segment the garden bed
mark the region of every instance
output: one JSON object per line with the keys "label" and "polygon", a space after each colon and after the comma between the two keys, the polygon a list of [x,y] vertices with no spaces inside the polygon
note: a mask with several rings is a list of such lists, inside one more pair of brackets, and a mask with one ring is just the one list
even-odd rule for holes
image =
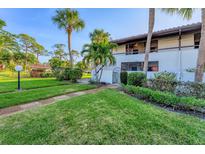
{"label": "garden bed", "polygon": [[128,85],[123,85],[122,87],[123,91],[130,95],[146,101],[154,104],[168,109],[173,111],[178,111],[190,114],[199,116],[204,118],[205,116],[205,100],[201,99],[197,99],[193,97],[180,97],[175,95],[171,93],[158,91],[147,88],[141,87],[132,86]]}

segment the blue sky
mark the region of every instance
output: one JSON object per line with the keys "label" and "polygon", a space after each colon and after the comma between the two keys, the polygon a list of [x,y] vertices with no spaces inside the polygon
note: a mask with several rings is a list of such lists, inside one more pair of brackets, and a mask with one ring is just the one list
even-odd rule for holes
{"label": "blue sky", "polygon": [[[82,31],[77,33],[73,33],[72,48],[80,52],[84,43],[89,43],[89,33],[93,31],[96,28],[102,28],[111,34],[112,39],[119,39],[119,38],[131,36],[147,32],[148,16],[148,9],[89,9],[83,8],[85,9],[76,9],[80,12],[80,16],[85,22],[86,27]],[[7,22],[7,26],[5,29],[13,33],[17,34],[22,33],[26,33],[36,38],[37,41],[43,45],[46,49],[50,51],[52,46],[57,43],[63,43],[67,45],[67,35],[63,30],[59,30],[55,24],[54,25],[51,19],[54,14],[56,9],[22,9],[0,9],[0,18]],[[188,21],[184,20],[180,17],[176,15],[172,16],[166,14],[159,9],[157,9],[156,14],[156,18],[154,30],[158,30],[172,27],[181,25],[194,23],[200,21],[200,10],[196,9],[192,19]],[[48,61],[49,57],[40,56],[40,61],[44,62]]]}

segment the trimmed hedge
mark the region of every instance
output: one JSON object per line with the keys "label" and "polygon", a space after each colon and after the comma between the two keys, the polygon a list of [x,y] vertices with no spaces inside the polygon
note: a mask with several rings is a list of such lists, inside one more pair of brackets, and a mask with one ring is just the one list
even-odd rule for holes
{"label": "trimmed hedge", "polygon": [[125,84],[126,86],[127,82],[128,74],[127,72],[121,72],[120,75],[120,79],[121,83]]}
{"label": "trimmed hedge", "polygon": [[128,74],[128,80],[127,78],[128,82],[128,85],[141,86],[143,86],[145,83],[146,79],[146,75],[142,72],[133,72]]}
{"label": "trimmed hedge", "polygon": [[202,109],[205,107],[205,100],[199,99],[197,99],[193,97],[180,97],[168,92],[166,92],[156,91],[148,88],[131,86],[129,85],[123,85],[123,90],[128,93],[133,95],[139,98],[139,99],[143,99],[154,103],[162,104],[167,106],[171,106],[176,108],[188,110],[196,110],[201,112],[203,110],[204,113],[205,111]]}

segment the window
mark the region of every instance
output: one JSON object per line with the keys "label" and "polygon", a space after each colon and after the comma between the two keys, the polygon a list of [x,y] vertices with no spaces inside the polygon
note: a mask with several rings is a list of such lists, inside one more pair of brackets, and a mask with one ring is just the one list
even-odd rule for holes
{"label": "window", "polygon": [[194,36],[194,47],[195,49],[199,48],[200,40],[201,34],[199,33],[195,33]]}
{"label": "window", "polygon": [[[121,64],[121,71],[143,71],[144,62],[124,62],[122,63]],[[158,61],[151,61],[149,62],[148,63],[148,71],[158,71]]]}
{"label": "window", "polygon": [[149,62],[148,65],[148,71],[158,71],[158,61],[151,61],[153,62]]}
{"label": "window", "polygon": [[128,43],[130,44],[126,44],[126,54],[138,54],[138,48],[137,43]]}
{"label": "window", "polygon": [[[151,42],[150,51],[151,52],[157,52],[158,50],[158,40],[154,40]],[[144,42],[144,48],[146,48],[146,42]]]}

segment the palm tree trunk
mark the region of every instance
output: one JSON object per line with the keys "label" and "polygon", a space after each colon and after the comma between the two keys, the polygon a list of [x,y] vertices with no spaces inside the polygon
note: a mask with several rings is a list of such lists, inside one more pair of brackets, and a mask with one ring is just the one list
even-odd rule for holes
{"label": "palm tree trunk", "polygon": [[149,59],[149,55],[151,44],[152,35],[154,26],[155,14],[155,9],[153,8],[149,8],[149,23],[148,32],[146,46],[145,53],[144,62],[144,66],[143,70],[146,76],[147,76],[148,64]]}
{"label": "palm tree trunk", "polygon": [[68,33],[68,48],[69,52],[70,62],[71,68],[73,68],[73,60],[71,50],[71,32],[72,34],[71,29]]}
{"label": "palm tree trunk", "polygon": [[100,73],[99,82],[100,82],[102,76],[103,68],[103,66]]}
{"label": "palm tree trunk", "polygon": [[204,69],[205,59],[205,8],[202,8],[201,11],[201,18],[202,22],[201,33],[200,43],[199,50],[198,54],[197,63],[195,74],[195,81],[198,82],[202,82],[203,80]]}

